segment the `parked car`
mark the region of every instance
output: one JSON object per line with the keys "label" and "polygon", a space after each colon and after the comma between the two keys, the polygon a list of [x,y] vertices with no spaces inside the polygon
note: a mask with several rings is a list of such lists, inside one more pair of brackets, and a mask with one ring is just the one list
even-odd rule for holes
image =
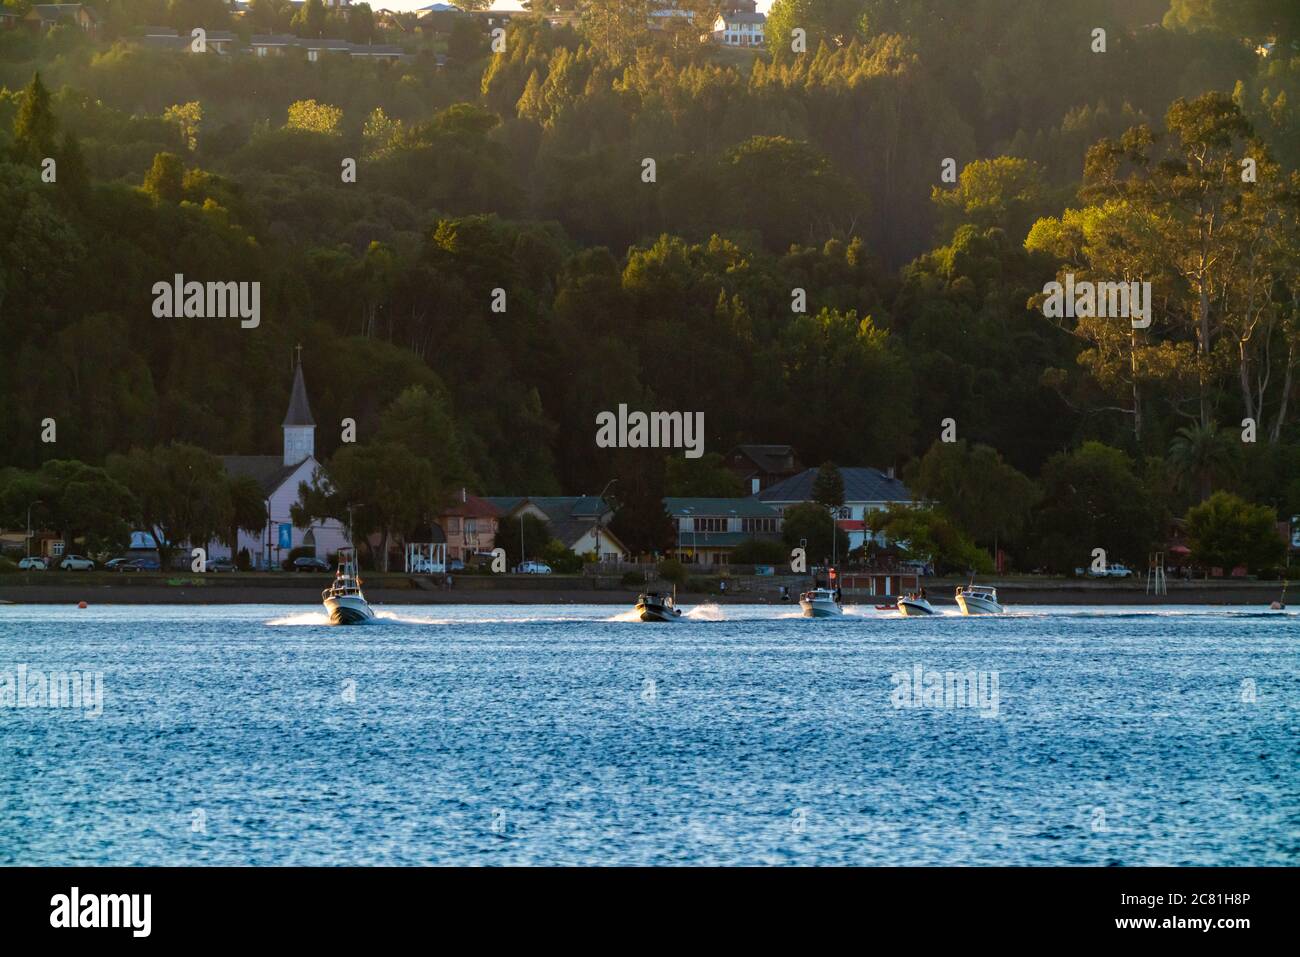
{"label": "parked car", "polygon": [[115,571],[126,573],[135,573],[147,571],[158,571],[161,567],[158,560],[150,558],[139,558],[124,561],[120,564],[116,566]]}
{"label": "parked car", "polygon": [[48,564],[45,558],[37,556],[27,556],[19,561],[18,566],[20,570],[48,570]]}
{"label": "parked car", "polygon": [[111,571],[115,571],[123,564],[132,560],[124,557],[116,557],[105,562],[104,566],[104,570]]}
{"label": "parked car", "polygon": [[431,558],[422,556],[416,556],[411,562],[409,571],[412,573],[419,574],[439,574],[444,573],[445,569],[442,563],[436,562]]}
{"label": "parked car", "polygon": [[86,557],[72,554],[68,554],[59,562],[58,567],[62,570],[71,570],[84,571],[93,570],[96,566],[94,561]]}
{"label": "parked car", "polygon": [[525,574],[539,574],[543,575],[552,573],[551,567],[543,562],[533,561],[526,561],[515,568],[516,573]]}
{"label": "parked car", "polygon": [[1106,573],[1108,577],[1126,578],[1134,575],[1133,571],[1123,564],[1115,563],[1108,565]]}
{"label": "parked car", "polygon": [[237,570],[235,565],[229,558],[222,557],[208,560],[206,564],[206,571],[211,572],[233,572]]}
{"label": "parked car", "polygon": [[448,570],[452,572],[457,572],[464,571],[465,565],[461,559],[452,559],[448,566]]}
{"label": "parked car", "polygon": [[330,572],[330,565],[322,559],[312,556],[301,556],[293,560],[292,566],[292,570],[298,572]]}

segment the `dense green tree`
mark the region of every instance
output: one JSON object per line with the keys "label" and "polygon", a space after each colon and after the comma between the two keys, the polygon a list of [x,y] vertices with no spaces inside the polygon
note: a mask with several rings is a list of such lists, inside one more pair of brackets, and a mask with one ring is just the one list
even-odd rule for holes
{"label": "dense green tree", "polygon": [[427,391],[423,386],[414,385],[405,389],[380,416],[377,441],[404,446],[430,464],[438,499],[432,505],[450,501],[457,486],[476,483],[468,465],[456,424],[445,396]]}
{"label": "dense green tree", "polygon": [[1266,506],[1253,505],[1230,493],[1217,492],[1205,501],[1191,508],[1186,515],[1186,532],[1192,559],[1203,567],[1232,568],[1240,564],[1254,571],[1273,567],[1282,560],[1287,543],[1277,532],[1275,512]]}
{"label": "dense green tree", "polygon": [[1236,459],[1232,436],[1219,429],[1215,422],[1204,426],[1193,424],[1179,429],[1169,446],[1168,461],[1175,474],[1185,487],[1194,490],[1202,502],[1210,497],[1216,479],[1226,477],[1231,471]]}
{"label": "dense green tree", "polygon": [[791,55],[793,30],[799,28],[805,31],[807,54],[814,54],[822,43],[837,47],[846,45],[859,37],[861,29],[868,26],[863,18],[866,5],[865,0],[773,0],[765,27],[765,34],[769,47],[775,55]]}
{"label": "dense green tree", "polygon": [[933,563],[937,572],[979,573],[986,574],[994,571],[994,563],[988,552],[980,548],[942,511],[932,508],[890,503],[887,509],[874,511],[867,519],[868,527],[874,532],[882,535],[906,557],[913,560]]}
{"label": "dense green tree", "polygon": [[13,126],[14,146],[19,158],[31,163],[35,163],[46,157],[53,155],[58,127],[58,122],[52,110],[49,93],[37,71],[22,92],[21,100]]}
{"label": "dense green tree", "polygon": [[723,456],[718,453],[708,453],[696,459],[674,456],[668,458],[665,468],[666,494],[671,497],[740,497],[748,493],[741,480],[726,465]]}
{"label": "dense green tree", "polygon": [[230,503],[230,526],[227,541],[233,553],[238,547],[239,531],[245,531],[251,534],[263,533],[268,521],[267,503],[259,483],[249,475],[242,476],[228,476],[227,493]]}
{"label": "dense green tree", "polygon": [[323,36],[328,18],[328,14],[322,0],[307,0],[293,17],[291,27],[298,36],[303,37],[315,38]]}
{"label": "dense green tree", "polygon": [[126,515],[152,534],[157,544],[164,568],[169,567],[178,549],[207,546],[212,540],[226,537],[233,519],[227,479],[219,459],[209,452],[191,445],[174,443],[147,450],[136,448],[127,453],[110,455],[107,464],[108,474],[131,494],[134,508]]}
{"label": "dense green tree", "polygon": [[838,467],[832,462],[827,461],[820,466],[814,480],[812,491],[813,501],[828,509],[836,509],[843,505],[845,491],[843,479]]}
{"label": "dense green tree", "polygon": [[510,518],[503,517],[499,520],[497,532],[494,540],[495,546],[505,550],[508,567],[513,568],[528,560],[542,559],[549,543],[554,539],[548,522],[531,513],[526,513],[521,516]]}
{"label": "dense green tree", "polygon": [[1107,561],[1140,566],[1159,537],[1161,516],[1155,511],[1150,495],[1136,476],[1131,460],[1122,451],[1097,442],[1086,442],[1076,451],[1059,453],[1045,464],[1041,479],[1044,494],[1034,516],[1034,545],[1030,552],[1041,565],[1060,573],[1091,564],[1096,549],[1104,549]]}
{"label": "dense green tree", "polygon": [[910,489],[918,499],[933,503],[971,538],[992,548],[1008,546],[1020,541],[1040,493],[1032,480],[1005,462],[995,449],[981,444],[970,446],[965,439],[952,443],[936,441],[907,473]]}
{"label": "dense green tree", "polygon": [[102,469],[74,460],[50,459],[34,472],[14,471],[0,477],[0,508],[5,524],[18,528],[24,524],[29,506],[34,506],[32,513],[35,522],[58,531],[66,544],[66,551],[99,555],[127,547],[130,530],[125,519],[135,512],[136,504],[129,489]]}
{"label": "dense green tree", "polygon": [[1191,29],[1213,28],[1259,40],[1276,39],[1284,43],[1300,38],[1300,9],[1288,0],[1172,0],[1163,22],[1168,27],[1183,27]]}
{"label": "dense green tree", "polygon": [[809,565],[829,563],[835,555],[841,560],[847,557],[849,542],[847,534],[835,523],[831,514],[824,506],[807,501],[785,509],[782,527],[783,540],[787,550],[805,546]]}
{"label": "dense green tree", "polygon": [[160,153],[155,155],[153,163],[142,184],[142,190],[160,202],[175,203],[180,202],[184,194],[184,166],[180,157],[172,153]]}
{"label": "dense green tree", "polygon": [[346,522],[350,513],[355,540],[375,534],[379,540],[374,566],[384,571],[389,571],[391,546],[422,524],[428,524],[436,510],[437,493],[431,464],[404,446],[389,441],[343,445],[331,456],[324,471],[318,471],[310,483],[300,483],[298,502],[291,507],[293,522],[303,527],[314,519],[334,518]]}
{"label": "dense green tree", "polygon": [[349,6],[347,16],[347,39],[351,42],[361,44],[371,43],[374,39],[376,29],[374,15],[370,5],[366,3],[357,3]]}

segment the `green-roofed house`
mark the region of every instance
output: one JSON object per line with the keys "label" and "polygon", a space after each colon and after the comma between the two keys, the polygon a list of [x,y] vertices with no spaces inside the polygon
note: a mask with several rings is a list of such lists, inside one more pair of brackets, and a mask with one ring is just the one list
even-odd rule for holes
{"label": "green-roofed house", "polygon": [[666,497],[663,504],[678,530],[677,555],[681,560],[702,565],[729,565],[731,554],[738,545],[754,539],[776,541],[780,539],[781,515],[776,509],[753,497],[735,498],[706,498]]}
{"label": "green-roofed house", "polygon": [[613,563],[629,560],[629,550],[607,526],[614,514],[608,503],[598,496],[584,495],[580,496],[490,496],[484,498],[504,514],[498,522],[517,521],[522,514],[530,514],[548,524],[552,536],[577,555],[598,554],[600,562]]}

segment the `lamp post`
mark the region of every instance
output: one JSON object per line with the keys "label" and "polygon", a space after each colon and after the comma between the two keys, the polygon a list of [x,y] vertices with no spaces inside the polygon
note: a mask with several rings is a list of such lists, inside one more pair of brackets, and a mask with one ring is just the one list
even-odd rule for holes
{"label": "lamp post", "polygon": [[42,500],[36,500],[29,504],[27,511],[27,534],[25,542],[26,544],[26,557],[30,557],[30,544],[32,536],[31,517],[31,511],[34,506],[44,504]]}
{"label": "lamp post", "polygon": [[[737,520],[737,513],[735,509],[729,509],[730,520],[726,530],[729,532],[733,531],[731,523],[732,522]],[[729,562],[730,552],[722,552],[721,554],[725,556],[728,566]],[[738,527],[735,531],[741,531]]]}
{"label": "lamp post", "polygon": [[[693,522],[693,509],[690,507],[686,507],[682,510],[687,520],[691,525],[693,540],[695,534]],[[683,530],[679,527],[679,553],[683,545]],[[694,558],[694,546],[693,548],[692,560]]]}

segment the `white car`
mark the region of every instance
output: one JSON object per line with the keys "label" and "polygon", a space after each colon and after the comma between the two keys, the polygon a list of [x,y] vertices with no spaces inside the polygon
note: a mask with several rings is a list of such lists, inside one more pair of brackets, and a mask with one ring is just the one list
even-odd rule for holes
{"label": "white car", "polygon": [[1114,563],[1116,564],[1109,564],[1106,571],[1107,577],[1127,578],[1133,575],[1133,571],[1123,564]]}
{"label": "white car", "polygon": [[550,566],[542,562],[534,561],[528,561],[517,566],[516,573],[525,574],[538,574],[542,575],[551,574],[552,570]]}
{"label": "white car", "polygon": [[413,574],[441,574],[446,570],[444,564],[425,557],[415,557],[411,562],[409,572]]}
{"label": "white car", "polygon": [[74,570],[83,571],[94,570],[95,566],[95,562],[87,557],[75,555],[65,555],[58,565],[61,570]]}
{"label": "white car", "polygon": [[37,556],[28,556],[19,561],[18,566],[20,570],[48,570],[48,563],[44,558]]}

